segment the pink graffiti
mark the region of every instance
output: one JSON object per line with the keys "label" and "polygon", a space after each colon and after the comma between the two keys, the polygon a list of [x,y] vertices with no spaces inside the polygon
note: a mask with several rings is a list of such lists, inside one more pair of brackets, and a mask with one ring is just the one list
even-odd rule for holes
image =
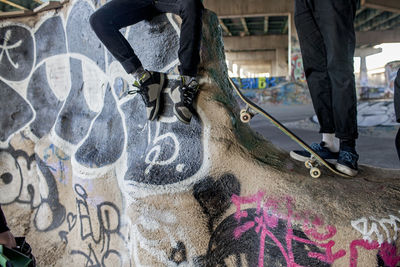
{"label": "pink graffiti", "polygon": [[365,240],[355,240],[351,242],[350,247],[350,267],[357,267],[358,256],[358,252],[357,247],[362,247],[367,250],[374,250],[379,248],[379,243],[376,241],[369,242]]}
{"label": "pink graffiti", "polygon": [[399,262],[400,264],[400,252],[398,253],[397,254],[397,249],[395,245],[389,244],[387,243],[383,243],[380,248],[380,253],[379,253],[386,266],[393,267],[399,266],[398,265]]}
{"label": "pink graffiti", "polygon": [[376,241],[370,242],[366,240],[353,240],[350,245],[350,267],[357,267],[358,261],[358,252],[357,247],[361,247],[367,250],[379,250],[379,254],[384,262],[385,266],[392,267],[396,267],[400,260],[400,256],[397,252],[396,246],[386,243],[380,244]]}
{"label": "pink graffiti", "polygon": [[[336,253],[332,253],[332,248],[335,244],[333,240],[327,241],[336,234],[336,228],[333,226],[325,226],[326,233],[319,233],[316,228],[323,226],[322,220],[317,217],[310,223],[308,217],[303,217],[303,229],[305,233],[314,238],[317,242],[295,236],[293,232],[292,223],[293,218],[298,219],[302,217],[299,213],[293,216],[293,209],[292,211],[293,202],[292,198],[286,197],[285,200],[287,214],[282,214],[278,212],[278,204],[280,200],[269,198],[262,204],[265,194],[259,191],[257,194],[246,197],[242,197],[235,195],[232,196],[232,201],[236,206],[235,219],[240,223],[241,219],[249,217],[247,211],[242,211],[242,205],[254,203],[257,207],[255,220],[241,224],[234,231],[234,235],[235,239],[239,239],[243,233],[253,228],[256,233],[260,234],[260,245],[258,261],[258,267],[264,266],[264,260],[265,240],[267,236],[271,239],[280,250],[289,267],[302,267],[295,262],[292,246],[293,240],[301,243],[313,245],[324,249],[326,253],[309,252],[308,256],[331,264],[336,260],[346,255],[345,250],[341,250]],[[287,222],[285,239],[286,243],[286,248],[271,231],[278,226],[279,219],[283,219]],[[310,228],[306,225],[311,224]],[[306,214],[311,215],[308,211]],[[326,241],[328,243],[322,243]]]}

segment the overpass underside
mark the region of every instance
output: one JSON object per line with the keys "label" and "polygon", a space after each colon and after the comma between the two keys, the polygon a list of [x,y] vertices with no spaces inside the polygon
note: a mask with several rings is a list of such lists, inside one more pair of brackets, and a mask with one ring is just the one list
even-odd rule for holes
{"label": "overpass underside", "polygon": [[[249,76],[258,73],[268,73],[272,76],[285,76],[290,77],[292,73],[292,59],[299,53],[296,29],[293,22],[294,12],[294,1],[290,0],[282,1],[271,1],[259,0],[251,1],[231,0],[228,5],[226,1],[210,0],[204,0],[205,7],[217,13],[223,34],[227,61],[230,71]],[[385,43],[400,42],[400,0],[362,0],[356,14],[355,25],[358,49],[370,48],[378,44]],[[361,50],[359,54],[365,54],[366,50]]]}

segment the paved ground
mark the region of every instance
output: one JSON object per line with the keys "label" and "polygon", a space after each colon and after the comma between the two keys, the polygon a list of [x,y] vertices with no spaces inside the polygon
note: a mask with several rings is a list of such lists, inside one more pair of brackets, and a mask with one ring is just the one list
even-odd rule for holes
{"label": "paved ground", "polygon": [[[357,150],[360,156],[359,163],[386,168],[400,169],[400,162],[398,158],[394,143],[395,134],[392,138],[390,135],[387,137],[360,136],[357,142]],[[307,143],[318,142],[321,140],[321,135],[314,129],[307,129],[293,128],[293,122],[303,120],[315,114],[311,105],[301,106],[288,106],[280,105],[278,106],[264,106],[272,115],[284,123],[289,123],[291,129],[295,134],[304,139]],[[260,116],[255,116],[250,123],[251,127],[277,146],[285,150],[289,151],[293,149],[299,149],[300,147],[293,141],[265,119]]]}

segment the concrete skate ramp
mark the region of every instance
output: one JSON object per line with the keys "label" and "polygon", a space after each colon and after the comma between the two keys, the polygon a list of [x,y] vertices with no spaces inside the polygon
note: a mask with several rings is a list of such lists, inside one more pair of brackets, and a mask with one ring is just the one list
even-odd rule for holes
{"label": "concrete skate ramp", "polygon": [[51,12],[41,16],[0,23],[0,102],[1,141],[0,156],[0,200],[14,234],[26,236],[41,266],[375,266],[395,266],[399,264],[400,192],[400,172],[362,166],[359,177],[352,179],[335,177],[325,170],[321,179],[311,179],[303,165],[289,159],[288,154],[279,150],[251,130],[238,119],[239,111],[228,82],[221,35],[217,17],[210,11],[205,12],[200,66],[201,90],[196,106],[198,113],[188,127],[177,121],[171,111],[170,89],[178,85],[177,62],[179,19],[169,15],[163,15],[123,30],[123,34],[130,40],[146,68],[169,72],[168,86],[163,94],[164,106],[162,115],[158,121],[146,121],[144,107],[138,96],[125,96],[124,91],[131,81],[120,66],[105,49],[89,28],[88,17],[94,10],[92,3],[79,0],[71,3],[57,13]]}

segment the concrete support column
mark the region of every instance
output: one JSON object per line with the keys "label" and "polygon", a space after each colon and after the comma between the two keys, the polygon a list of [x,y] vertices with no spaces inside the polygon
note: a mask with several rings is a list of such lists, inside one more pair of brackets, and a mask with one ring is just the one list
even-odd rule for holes
{"label": "concrete support column", "polygon": [[372,55],[377,54],[382,52],[382,49],[380,48],[359,48],[361,49],[356,49],[354,57],[359,57],[361,58],[360,71],[360,77],[359,84],[362,86],[367,86],[368,84],[368,72],[366,62],[366,57]]}
{"label": "concrete support column", "polygon": [[360,71],[360,85],[363,87],[368,85],[368,74],[366,62],[366,56],[362,56],[361,58]]}
{"label": "concrete support column", "polygon": [[233,62],[228,60],[226,60],[227,67],[230,72],[233,72]]}
{"label": "concrete support column", "polygon": [[274,67],[273,71],[272,76],[278,77],[279,76],[286,76],[288,73],[288,66],[286,53],[286,49],[281,48],[277,48],[276,51],[275,55],[276,55],[274,63]]}
{"label": "concrete support column", "polygon": [[241,68],[240,69],[239,75],[242,79],[245,75],[245,71],[244,68],[239,67]]}

